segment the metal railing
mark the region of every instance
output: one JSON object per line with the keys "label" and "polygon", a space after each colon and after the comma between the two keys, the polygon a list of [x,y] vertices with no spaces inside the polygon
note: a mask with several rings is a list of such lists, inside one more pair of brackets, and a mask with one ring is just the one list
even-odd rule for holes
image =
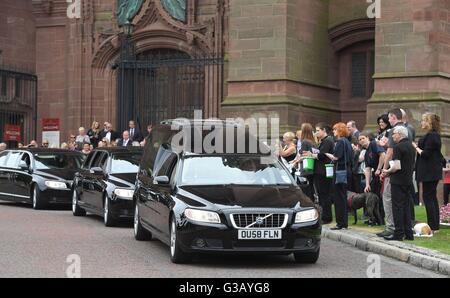
{"label": "metal railing", "polygon": [[37,76],[26,70],[20,69],[16,67],[11,67],[0,65],[0,142],[8,143],[8,147],[16,147],[20,141],[22,143],[27,143],[36,138],[37,110]]}

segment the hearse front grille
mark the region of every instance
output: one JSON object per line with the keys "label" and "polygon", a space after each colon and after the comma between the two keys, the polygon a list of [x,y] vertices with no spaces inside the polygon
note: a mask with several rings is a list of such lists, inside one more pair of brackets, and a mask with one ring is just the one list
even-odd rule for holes
{"label": "hearse front grille", "polygon": [[241,213],[239,214],[232,214],[231,219],[233,226],[238,229],[246,229],[244,228],[253,229],[268,229],[283,228],[287,225],[287,220],[288,214],[263,213]]}

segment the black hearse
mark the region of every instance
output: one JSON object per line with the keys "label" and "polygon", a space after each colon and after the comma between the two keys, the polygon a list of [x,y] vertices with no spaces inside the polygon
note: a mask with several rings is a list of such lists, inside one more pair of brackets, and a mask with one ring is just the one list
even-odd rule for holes
{"label": "black hearse", "polygon": [[[191,125],[185,122],[176,123],[169,121],[154,128],[147,141],[137,179],[135,193],[134,235],[136,240],[143,241],[155,237],[170,246],[170,254],[172,262],[181,263],[189,261],[193,253],[241,253],[294,254],[296,261],[302,263],[315,263],[319,257],[321,228],[318,208],[302,191],[296,183],[287,168],[275,157],[268,153],[268,149],[255,151],[249,150],[253,138],[246,130],[244,134],[239,134],[239,125],[218,121],[222,126],[235,132],[231,142],[224,137],[223,145],[239,153],[219,153],[203,148],[199,152],[193,144],[202,144],[212,141],[210,127],[199,132],[199,127],[204,123],[196,123],[191,130],[190,140],[180,139],[180,131]],[[211,142],[214,147],[220,143],[218,138]],[[236,145],[239,141],[244,141],[244,146]]]}
{"label": "black hearse", "polygon": [[100,148],[93,151],[89,154],[83,165],[81,170],[75,175],[72,192],[72,211],[74,216],[85,216],[87,211],[103,217],[105,226],[115,226],[121,220],[128,220],[131,222],[134,216],[134,209],[133,198],[135,181],[142,153],[142,148],[136,147],[112,147],[110,148]]}
{"label": "black hearse", "polygon": [[83,162],[84,155],[78,152],[58,149],[38,148],[26,148],[28,149],[7,150],[0,153],[0,199],[5,200],[32,204],[34,209],[42,209],[48,206],[48,204],[60,204],[70,206],[72,182],[75,172],[79,170]]}

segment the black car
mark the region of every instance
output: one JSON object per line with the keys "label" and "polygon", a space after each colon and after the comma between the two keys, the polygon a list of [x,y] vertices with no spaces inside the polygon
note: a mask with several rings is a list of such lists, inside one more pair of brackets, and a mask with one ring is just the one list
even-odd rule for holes
{"label": "black car", "polygon": [[[136,206],[134,224],[135,239],[141,241],[155,237],[170,246],[170,254],[172,262],[181,263],[189,261],[193,253],[241,253],[294,254],[296,262],[315,263],[319,257],[321,228],[318,207],[306,196],[295,182],[288,169],[277,158],[267,153],[247,151],[240,153],[209,153],[177,148],[174,141],[177,131],[172,131],[170,123],[156,126],[148,138],[138,176],[135,193]],[[245,139],[248,146],[251,136],[246,134]],[[207,138],[204,132],[201,141]]]}
{"label": "black car", "polygon": [[31,148],[29,149],[7,150],[0,153],[0,199],[4,200],[27,203],[31,203],[34,209],[43,209],[50,204],[58,204],[70,206],[72,182],[74,175],[79,169],[83,162],[85,156],[81,153],[67,150],[39,148]]}
{"label": "black car", "polygon": [[133,198],[135,181],[143,149],[134,147],[125,148],[117,147],[112,148],[102,148],[92,151],[88,156],[79,172],[75,174],[72,193],[72,210],[74,216],[85,216],[87,211],[102,216],[106,226],[115,226],[121,220],[127,220],[132,221],[134,214]]}

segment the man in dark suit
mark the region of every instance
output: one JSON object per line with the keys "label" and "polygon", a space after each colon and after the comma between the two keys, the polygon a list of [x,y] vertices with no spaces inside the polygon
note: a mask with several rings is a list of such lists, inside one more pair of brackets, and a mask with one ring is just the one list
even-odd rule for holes
{"label": "man in dark suit", "polygon": [[133,142],[130,137],[130,135],[128,131],[124,131],[123,134],[122,139],[120,139],[117,145],[119,147],[131,147]]}
{"label": "man in dark suit", "polygon": [[120,136],[119,133],[113,130],[112,128],[112,124],[110,123],[106,123],[106,129],[102,130],[100,133],[100,140],[102,140],[104,138],[108,139],[109,143],[110,142],[116,141]]}
{"label": "man in dark suit", "polygon": [[137,128],[134,120],[130,120],[129,123],[129,134],[130,138],[133,142],[136,141],[140,143],[144,138],[143,135],[138,127]]}

